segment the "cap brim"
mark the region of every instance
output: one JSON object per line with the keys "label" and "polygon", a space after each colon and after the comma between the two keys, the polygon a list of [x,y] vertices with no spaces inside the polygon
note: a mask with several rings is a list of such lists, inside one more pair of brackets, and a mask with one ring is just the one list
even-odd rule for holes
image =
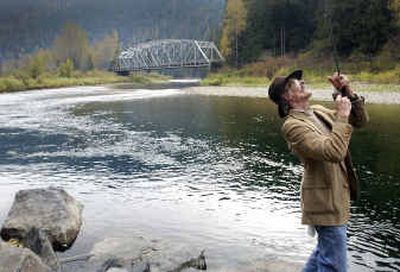
{"label": "cap brim", "polygon": [[301,80],[302,79],[303,71],[301,70],[297,70],[293,72],[286,77],[286,80],[293,79]]}

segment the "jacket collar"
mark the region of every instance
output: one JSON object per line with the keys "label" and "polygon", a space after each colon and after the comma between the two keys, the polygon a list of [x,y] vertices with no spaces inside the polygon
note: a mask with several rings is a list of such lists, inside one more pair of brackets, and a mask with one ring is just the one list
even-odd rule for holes
{"label": "jacket collar", "polygon": [[303,111],[302,110],[298,110],[290,109],[289,112],[288,117],[291,117],[300,120],[304,121],[308,126],[313,128],[313,130],[317,131],[322,134],[323,134],[323,132],[311,119],[310,115],[314,113],[315,113],[316,116],[330,128],[332,128],[333,122],[334,121],[330,119],[328,115],[312,106],[307,109]]}

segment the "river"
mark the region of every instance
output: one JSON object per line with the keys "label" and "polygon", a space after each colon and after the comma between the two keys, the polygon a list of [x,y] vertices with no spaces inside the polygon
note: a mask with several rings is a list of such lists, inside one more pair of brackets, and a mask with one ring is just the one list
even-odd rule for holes
{"label": "river", "polygon": [[[94,243],[111,236],[140,234],[190,245],[199,250],[205,249],[210,271],[250,271],[255,264],[276,259],[304,262],[315,245],[315,239],[307,236],[305,227],[300,224],[299,190],[302,168],[294,156],[290,155],[280,133],[281,120],[277,117],[274,105],[265,98],[209,96],[190,94],[178,88],[152,89],[121,89],[97,86],[0,94],[0,223],[4,220],[12,203],[15,192],[21,189],[54,185],[62,187],[84,204],[84,225],[74,246],[61,256],[69,256],[89,252]],[[362,188],[361,200],[353,206],[349,229],[349,259],[350,271],[398,271],[400,267],[400,162],[400,107],[396,105],[376,105],[368,105],[371,121],[367,127],[355,132],[350,146],[361,178]]]}

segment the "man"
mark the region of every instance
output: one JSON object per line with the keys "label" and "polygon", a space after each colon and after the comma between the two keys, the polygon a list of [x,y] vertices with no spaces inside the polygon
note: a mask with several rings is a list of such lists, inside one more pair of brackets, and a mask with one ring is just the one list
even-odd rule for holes
{"label": "man", "polygon": [[347,78],[343,75],[334,74],[329,80],[338,92],[334,95],[335,105],[335,111],[319,105],[309,106],[309,100],[312,94],[305,88],[305,84],[302,78],[302,71],[298,70],[285,77],[279,77],[275,78],[269,88],[269,95],[272,101],[277,104],[280,117],[285,118],[282,128],[282,132],[290,150],[299,158],[304,167],[304,173],[302,178],[301,191],[302,224],[309,225],[310,230],[318,232],[318,243],[305,266],[303,271],[346,271],[346,224],[349,217],[350,199],[355,200],[359,193],[358,183],[348,150],[353,127],[362,127],[368,120],[364,105],[364,99],[356,95],[351,89]]}

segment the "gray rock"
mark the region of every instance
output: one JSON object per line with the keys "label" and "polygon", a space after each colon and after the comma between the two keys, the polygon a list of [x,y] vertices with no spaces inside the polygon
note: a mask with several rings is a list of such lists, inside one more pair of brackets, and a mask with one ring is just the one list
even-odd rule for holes
{"label": "gray rock", "polygon": [[101,265],[100,269],[98,269],[98,272],[107,272],[114,269],[114,270],[118,268],[118,269],[122,269],[124,265],[124,261],[117,258],[111,258],[107,260]]}
{"label": "gray rock", "polygon": [[41,259],[30,250],[26,248],[12,247],[0,242],[0,271],[3,272],[51,272],[52,270],[41,261]]}
{"label": "gray rock", "polygon": [[199,253],[198,249],[186,247],[181,244],[173,243],[166,241],[150,240],[140,236],[134,237],[122,237],[108,238],[94,245],[92,250],[89,255],[91,256],[85,266],[81,271],[94,271],[99,272],[118,271],[122,271],[126,270],[132,272],[183,272],[205,270],[207,267],[204,252]]}
{"label": "gray rock", "polygon": [[54,249],[62,251],[68,249],[74,242],[80,230],[82,222],[82,205],[72,197],[64,190],[59,188],[50,187],[45,189],[22,190],[17,193],[14,202],[4,223],[0,233],[2,238],[7,241],[12,238],[20,240],[24,240],[27,234],[32,228],[41,229],[45,232]]}
{"label": "gray rock", "polygon": [[111,268],[106,271],[108,272],[130,272],[126,269],[122,268]]}
{"label": "gray rock", "polygon": [[41,258],[42,261],[52,269],[52,271],[60,271],[60,264],[58,258],[53,249],[51,244],[46,235],[44,231],[36,229],[37,228],[32,228],[27,234],[25,238],[22,242],[24,247],[28,248]]}
{"label": "gray rock", "polygon": [[180,272],[190,268],[194,268],[198,270],[207,270],[207,266],[204,254],[204,249],[197,258],[191,258],[191,259],[187,261],[182,263],[173,270],[170,271],[172,272]]}
{"label": "gray rock", "polygon": [[295,262],[291,262],[283,260],[275,259],[276,260],[271,260],[254,264],[253,270],[250,271],[267,272],[277,272],[275,271],[284,272],[298,272],[302,271],[304,265],[303,263]]}

